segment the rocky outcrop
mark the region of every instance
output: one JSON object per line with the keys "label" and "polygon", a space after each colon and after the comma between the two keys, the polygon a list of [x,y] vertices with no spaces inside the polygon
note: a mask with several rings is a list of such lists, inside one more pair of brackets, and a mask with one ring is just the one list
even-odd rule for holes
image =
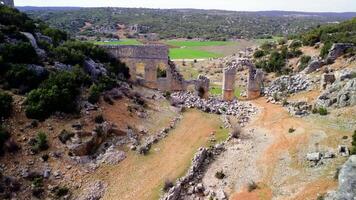
{"label": "rocky outcrop", "polygon": [[37,54],[40,59],[44,59],[46,56],[46,52],[37,45],[37,42],[35,38],[31,33],[25,32],[21,32],[29,41],[32,47],[33,47]]}
{"label": "rocky outcrop", "polygon": [[344,54],[346,50],[353,47],[354,45],[350,43],[335,43],[330,49],[326,59],[326,63],[332,63],[339,57]]}
{"label": "rocky outcrop", "polygon": [[301,117],[309,115],[312,109],[312,105],[311,105],[304,101],[298,101],[294,102],[288,102],[288,104],[286,106],[290,114],[294,115],[295,116],[299,116]]}
{"label": "rocky outcrop", "polygon": [[54,68],[61,71],[71,71],[73,70],[73,66],[71,65],[67,65],[59,62],[55,62],[54,64]]}
{"label": "rocky outcrop", "polygon": [[32,64],[28,64],[30,65],[27,65],[27,68],[36,74],[36,76],[40,77],[44,77],[48,75],[48,71],[42,66]]}
{"label": "rocky outcrop", "polygon": [[102,124],[97,126],[93,132],[89,133],[91,132],[78,131],[73,138],[70,139],[70,143],[67,144],[68,147],[70,152],[75,156],[84,156],[93,154],[105,140],[112,131],[114,127],[109,123],[105,122]]}
{"label": "rocky outcrop", "polygon": [[92,79],[96,80],[100,77],[102,76],[106,76],[107,75],[107,71],[103,64],[97,63],[93,61],[93,60],[89,58],[84,61],[84,68],[86,72],[90,75]]}
{"label": "rocky outcrop", "polygon": [[47,43],[49,44],[53,44],[53,42],[52,38],[44,35],[38,32],[36,33],[35,34],[35,35],[38,41],[42,41]]}
{"label": "rocky outcrop", "polygon": [[326,107],[332,106],[339,107],[343,107],[356,105],[356,78],[346,81],[336,82],[332,85],[319,96],[317,101],[316,104],[317,106]]}
{"label": "rocky outcrop", "polygon": [[102,198],[104,196],[107,186],[108,185],[101,181],[98,181],[91,183],[88,187],[83,190],[83,192],[75,199],[82,200],[98,200]]}
{"label": "rocky outcrop", "polygon": [[338,179],[339,181],[339,186],[337,191],[329,193],[325,198],[325,200],[355,200],[356,194],[356,155],[352,155],[354,156],[349,157],[348,161],[344,164],[340,171]]}
{"label": "rocky outcrop", "polygon": [[325,65],[326,64],[325,61],[318,58],[313,58],[313,60],[309,62],[309,64],[307,66],[301,73],[305,74],[309,74],[319,69]]}

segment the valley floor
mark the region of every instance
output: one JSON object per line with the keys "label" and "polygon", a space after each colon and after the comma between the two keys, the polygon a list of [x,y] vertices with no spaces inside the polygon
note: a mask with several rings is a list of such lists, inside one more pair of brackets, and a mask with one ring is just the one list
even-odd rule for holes
{"label": "valley floor", "polygon": [[125,160],[115,166],[104,166],[88,176],[89,182],[95,180],[102,180],[108,184],[108,188],[103,199],[118,199],[122,200],[143,199],[158,199],[165,180],[175,180],[184,174],[190,165],[191,159],[199,147],[208,145],[210,134],[220,128],[221,122],[219,116],[207,114],[196,110],[189,110],[183,114],[183,118],[178,124],[176,128],[172,130],[168,137],[153,146],[151,152],[146,156],[139,155],[135,152],[129,152]]}

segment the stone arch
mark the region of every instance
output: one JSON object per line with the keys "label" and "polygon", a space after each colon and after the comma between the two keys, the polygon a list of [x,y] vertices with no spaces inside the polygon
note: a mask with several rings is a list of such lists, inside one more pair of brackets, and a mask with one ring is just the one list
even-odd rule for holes
{"label": "stone arch", "polygon": [[261,90],[263,79],[263,74],[262,70],[256,68],[250,60],[246,59],[239,59],[241,60],[237,60],[237,62],[233,62],[231,65],[224,69],[223,74],[223,99],[226,101],[231,101],[235,98],[234,94],[235,88],[235,84],[236,72],[238,67],[247,67],[249,70],[249,75],[247,89],[247,95],[248,99],[253,99],[258,98],[261,94]]}

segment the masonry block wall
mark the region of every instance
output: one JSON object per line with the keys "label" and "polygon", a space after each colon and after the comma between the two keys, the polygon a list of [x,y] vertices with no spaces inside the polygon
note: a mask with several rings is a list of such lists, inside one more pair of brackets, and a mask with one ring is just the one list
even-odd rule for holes
{"label": "masonry block wall", "polygon": [[157,89],[157,68],[160,67],[166,69],[168,68],[168,47],[164,45],[107,45],[103,46],[112,56],[120,60],[126,64],[129,68],[132,81],[136,81],[136,69],[140,66],[144,66],[144,79],[145,83],[144,83],[147,87]]}

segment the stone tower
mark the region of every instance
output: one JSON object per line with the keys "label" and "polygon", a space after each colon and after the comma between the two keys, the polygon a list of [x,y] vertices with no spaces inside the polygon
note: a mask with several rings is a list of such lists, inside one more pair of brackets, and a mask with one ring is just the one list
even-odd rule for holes
{"label": "stone tower", "polygon": [[14,2],[14,0],[0,0],[0,4],[3,5],[5,5],[11,7],[15,7]]}

